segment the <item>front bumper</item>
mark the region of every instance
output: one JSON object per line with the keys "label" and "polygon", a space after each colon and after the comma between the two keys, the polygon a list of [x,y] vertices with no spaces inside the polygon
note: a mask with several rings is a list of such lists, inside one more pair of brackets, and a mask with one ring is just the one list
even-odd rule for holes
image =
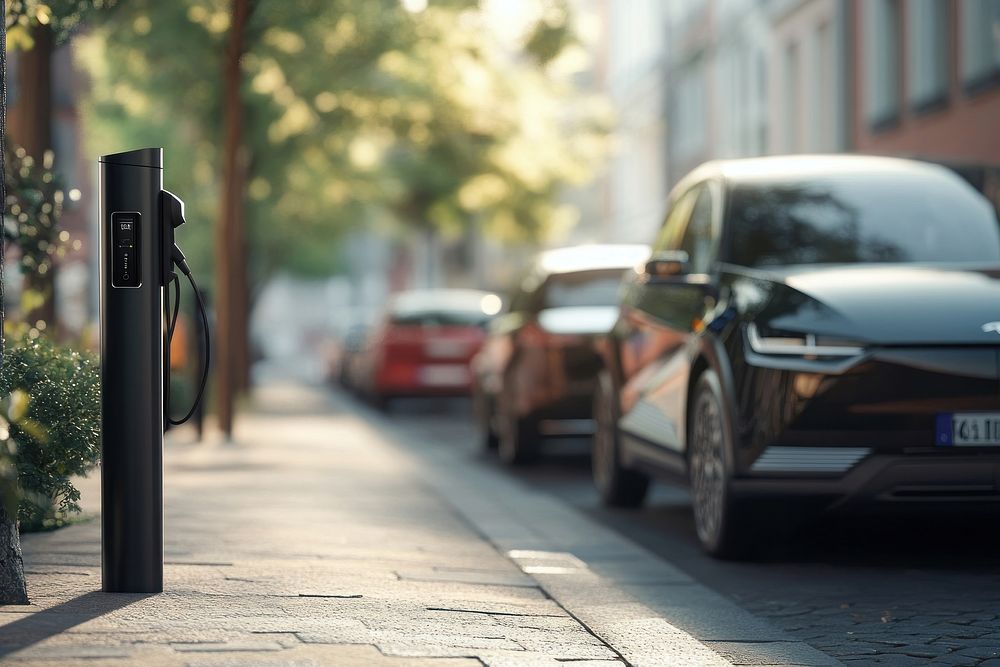
{"label": "front bumper", "polygon": [[375,379],[374,385],[376,393],[388,397],[457,396],[470,395],[472,390],[472,376],[467,362],[462,361],[454,363],[443,364],[437,363],[399,363],[383,365]]}
{"label": "front bumper", "polygon": [[927,347],[875,348],[856,359],[826,363],[747,356],[736,369],[738,386],[744,386],[737,400],[738,420],[733,492],[745,496],[812,497],[834,505],[875,502],[900,504],[917,503],[1000,502],[1000,447],[936,447],[938,414],[961,412],[1000,412],[1000,346],[972,347]]}
{"label": "front bumper", "polygon": [[891,504],[938,503],[1000,503],[1000,450],[967,452],[917,452],[902,454],[868,453],[851,465],[842,473],[795,470],[759,472],[753,477],[742,477],[732,480],[732,491],[738,497],[806,497],[818,500],[831,508],[856,504],[880,503]]}

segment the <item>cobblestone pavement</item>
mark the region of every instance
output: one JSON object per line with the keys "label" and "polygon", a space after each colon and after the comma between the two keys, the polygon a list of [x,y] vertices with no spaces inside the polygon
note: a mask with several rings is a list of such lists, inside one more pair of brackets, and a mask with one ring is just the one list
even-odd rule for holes
{"label": "cobblestone pavement", "polygon": [[[157,595],[104,594],[100,589],[100,524],[94,520],[23,540],[32,605],[0,607],[0,663],[15,665],[314,665],[555,666],[784,664],[833,665],[837,662],[713,594],[676,569],[565,505],[526,493],[503,473],[451,455],[432,467],[414,451],[446,453],[435,438],[425,443],[381,420],[357,418],[354,406],[313,391],[284,386],[261,393],[253,413],[241,419],[236,444],[184,445],[175,437],[165,450],[165,592]],[[100,497],[95,478],[83,484],[84,504],[93,512]]]}
{"label": "cobblestone pavement", "polygon": [[[618,662],[618,655],[551,600],[517,566],[478,535],[447,503],[421,485],[412,468],[361,421],[347,415],[325,414],[326,406],[311,394],[269,394],[263,413],[242,419],[236,445],[168,446],[165,452],[165,592],[157,596],[99,594],[99,521],[93,521],[49,534],[28,536],[24,541],[32,608],[5,607],[0,614],[0,662],[172,664],[198,665],[251,664],[409,664],[405,658],[434,658],[420,665],[556,665],[556,658],[605,664]],[[97,489],[88,484],[91,502]]]}
{"label": "cobblestone pavement", "polygon": [[[792,635],[850,664],[998,666],[1000,655],[1000,515],[864,516],[828,517],[820,520],[757,563],[724,563],[705,557],[697,546],[686,492],[666,485],[657,486],[646,509],[635,511],[601,509],[589,478],[586,443],[565,441],[548,443],[548,456],[534,468],[510,473],[526,487],[545,491],[647,548],[757,616],[763,617]],[[419,404],[400,405],[390,419],[400,429],[494,469],[501,465],[479,451],[476,432],[460,404],[439,415],[428,415]]]}

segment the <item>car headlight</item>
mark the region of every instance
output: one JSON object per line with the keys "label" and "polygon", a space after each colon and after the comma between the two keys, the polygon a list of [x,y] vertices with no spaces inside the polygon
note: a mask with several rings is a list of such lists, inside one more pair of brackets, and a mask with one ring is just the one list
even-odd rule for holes
{"label": "car headlight", "polygon": [[788,355],[806,357],[849,357],[861,354],[865,349],[853,343],[834,341],[827,341],[817,342],[817,337],[813,334],[762,335],[755,323],[751,322],[747,326],[747,338],[750,349],[755,353],[767,355]]}

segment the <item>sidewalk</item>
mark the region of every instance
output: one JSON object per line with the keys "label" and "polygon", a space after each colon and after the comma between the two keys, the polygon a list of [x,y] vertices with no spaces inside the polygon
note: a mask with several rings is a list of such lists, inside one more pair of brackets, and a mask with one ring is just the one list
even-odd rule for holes
{"label": "sidewalk", "polygon": [[[23,542],[32,606],[0,608],[0,663],[34,665],[440,665],[450,667],[473,665],[614,665],[837,664],[804,644],[792,642],[770,628],[614,535],[541,495],[520,492],[500,475],[424,450],[384,423],[371,424],[320,392],[293,386],[273,386],[258,395],[254,411],[241,419],[236,444],[187,445],[171,441],[165,451],[165,592],[156,596],[100,594],[100,524],[94,520],[52,533],[26,536]],[[100,490],[96,478],[84,482],[84,505],[96,511]]]}

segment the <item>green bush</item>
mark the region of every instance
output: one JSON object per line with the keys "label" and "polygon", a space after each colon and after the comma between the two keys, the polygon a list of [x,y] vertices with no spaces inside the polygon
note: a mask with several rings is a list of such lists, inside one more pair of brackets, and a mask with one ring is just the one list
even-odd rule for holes
{"label": "green bush", "polygon": [[[6,414],[0,416],[0,452],[5,456],[8,481],[16,470],[18,513],[22,531],[51,529],[65,524],[79,509],[80,494],[71,481],[72,476],[85,474],[98,463],[100,455],[101,402],[99,365],[94,355],[54,345],[42,337],[32,338],[25,336],[6,349],[0,370],[0,398]],[[9,506],[12,484],[1,490]],[[0,465],[0,478],[5,470]]]}

